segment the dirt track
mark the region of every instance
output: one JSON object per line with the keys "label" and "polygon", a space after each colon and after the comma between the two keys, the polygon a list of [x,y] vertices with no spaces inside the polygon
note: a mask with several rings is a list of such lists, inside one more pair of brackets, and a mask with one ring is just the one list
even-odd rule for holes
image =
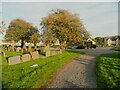
{"label": "dirt track", "polygon": [[89,49],[79,50],[84,52],[86,53],[85,55],[81,55],[81,56],[75,59],[70,63],[66,65],[63,69],[62,68],[56,76],[54,80],[48,87],[49,88],[96,88],[96,83],[95,68],[96,57],[100,55],[100,54],[107,53],[112,53],[117,51],[113,51],[107,48],[100,48],[96,49]]}

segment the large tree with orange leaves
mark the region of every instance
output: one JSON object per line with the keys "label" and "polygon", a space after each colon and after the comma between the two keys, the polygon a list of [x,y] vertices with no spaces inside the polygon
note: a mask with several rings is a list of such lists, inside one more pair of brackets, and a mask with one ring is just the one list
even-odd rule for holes
{"label": "large tree with orange leaves", "polygon": [[79,16],[80,15],[74,14],[73,14],[70,12],[66,10],[62,9],[55,9],[57,10],[52,10],[52,12],[47,16],[43,18],[42,19],[41,23],[39,24],[42,26],[43,32],[43,36],[47,38],[48,37],[48,39],[46,39],[46,41],[47,43],[49,39],[50,40],[49,36],[51,36],[53,38],[57,38],[59,40],[60,44],[60,48],[63,49],[64,49],[64,47],[68,44],[72,44],[81,43],[84,36],[85,38],[87,34],[87,36],[89,36],[88,32],[86,30],[83,25],[83,24],[80,19]]}

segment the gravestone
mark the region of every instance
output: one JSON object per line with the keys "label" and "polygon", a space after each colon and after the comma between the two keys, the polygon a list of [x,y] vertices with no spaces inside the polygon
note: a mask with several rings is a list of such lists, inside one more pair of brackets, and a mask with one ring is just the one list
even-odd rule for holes
{"label": "gravestone", "polygon": [[60,54],[62,54],[62,50],[60,48]]}
{"label": "gravestone", "polygon": [[61,54],[61,50],[59,49],[52,49],[50,52],[51,57],[52,55]]}
{"label": "gravestone", "polygon": [[8,47],[8,51],[12,50],[11,49],[9,45]]}
{"label": "gravestone", "polygon": [[16,50],[16,52],[20,52],[21,51],[21,47],[17,47]]}
{"label": "gravestone", "polygon": [[31,55],[29,54],[25,54],[21,56],[22,61],[25,62],[31,60]]}
{"label": "gravestone", "polygon": [[5,56],[5,52],[1,52],[1,54],[4,58]]}
{"label": "gravestone", "polygon": [[12,65],[21,63],[20,56],[15,56],[13,57],[9,57],[8,60],[9,65]]}
{"label": "gravestone", "polygon": [[2,46],[0,46],[0,50],[2,50]]}
{"label": "gravestone", "polygon": [[46,57],[51,56],[50,54],[50,50],[48,50],[45,52],[45,56],[48,56]]}
{"label": "gravestone", "polygon": [[0,55],[4,57],[5,57],[5,52],[0,52]]}
{"label": "gravestone", "polygon": [[56,55],[56,50],[51,50],[50,52],[50,56]]}
{"label": "gravestone", "polygon": [[36,59],[39,58],[39,54],[38,51],[34,51],[36,52],[30,52],[30,53],[32,57],[32,59]]}

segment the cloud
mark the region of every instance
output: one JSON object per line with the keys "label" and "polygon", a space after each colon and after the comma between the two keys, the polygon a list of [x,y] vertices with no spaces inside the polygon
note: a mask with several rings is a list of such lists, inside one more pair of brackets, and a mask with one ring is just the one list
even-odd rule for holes
{"label": "cloud", "polygon": [[[19,3],[13,2],[15,3],[4,2],[3,5],[3,19],[7,25],[8,25],[11,20],[19,17],[24,19],[29,22],[31,22],[36,26],[40,27],[39,25],[41,18],[46,16],[50,11],[50,10],[58,8],[63,8],[69,10],[71,12],[80,14],[80,17],[85,25],[88,31],[91,32],[92,35],[95,36],[102,35],[100,36],[113,35],[116,33],[117,29],[117,20],[118,8],[117,3],[113,2],[112,3],[100,2],[102,3],[94,2],[95,3],[88,2],[90,3],[86,2],[74,3],[76,2],[71,3],[67,3],[63,2],[59,3],[55,2],[47,3],[37,3],[33,2],[25,3],[26,2]],[[115,33],[114,31],[115,29]]]}

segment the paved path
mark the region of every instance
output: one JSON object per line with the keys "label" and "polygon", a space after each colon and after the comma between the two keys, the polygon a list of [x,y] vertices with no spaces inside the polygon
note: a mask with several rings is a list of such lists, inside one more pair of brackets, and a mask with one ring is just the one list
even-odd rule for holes
{"label": "paved path", "polygon": [[113,51],[107,48],[100,48],[96,49],[85,49],[80,51],[84,51],[86,53],[85,55],[81,55],[81,56],[75,59],[70,63],[66,65],[63,69],[62,68],[56,76],[54,80],[48,87],[49,88],[96,88],[96,83],[95,68],[96,57],[100,55],[101,54],[106,53],[110,53],[115,52],[117,51]]}

